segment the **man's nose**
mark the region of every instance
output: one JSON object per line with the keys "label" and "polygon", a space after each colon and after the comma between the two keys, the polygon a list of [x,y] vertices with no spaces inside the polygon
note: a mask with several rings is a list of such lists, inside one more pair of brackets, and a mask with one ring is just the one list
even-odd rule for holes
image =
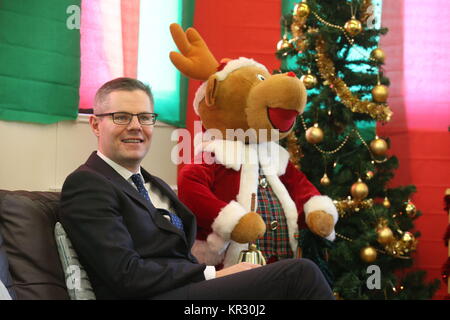
{"label": "man's nose", "polygon": [[141,125],[140,123],[137,115],[133,115],[129,124],[128,123],[128,128],[129,130],[134,129],[141,129]]}

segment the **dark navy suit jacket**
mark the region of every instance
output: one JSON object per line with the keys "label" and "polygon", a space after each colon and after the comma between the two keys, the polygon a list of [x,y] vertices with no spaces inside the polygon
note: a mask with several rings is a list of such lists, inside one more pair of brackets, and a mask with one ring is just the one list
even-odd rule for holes
{"label": "dark navy suit jacket", "polygon": [[205,279],[203,272],[206,266],[198,263],[191,251],[196,232],[196,222],[194,216],[187,207],[180,202],[175,194],[165,182],[140,168],[145,181],[156,187],[169,199],[174,210],[183,221],[185,232],[181,231],[174,226],[128,182],[94,152],[85,163],[67,177],[62,189],[60,215],[61,222],[73,244],[82,264],[86,270],[98,299],[147,299],[159,294]]}

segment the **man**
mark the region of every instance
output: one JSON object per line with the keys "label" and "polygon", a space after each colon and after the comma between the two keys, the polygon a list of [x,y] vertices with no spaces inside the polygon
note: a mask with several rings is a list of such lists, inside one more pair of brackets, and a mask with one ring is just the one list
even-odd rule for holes
{"label": "man", "polygon": [[247,263],[238,264],[231,267],[216,271],[214,267],[199,264],[190,251],[195,239],[196,227],[194,215],[179,200],[167,184],[140,167],[141,162],[149,150],[156,116],[153,112],[153,99],[150,89],[138,80],[127,78],[118,78],[103,85],[95,96],[94,113],[90,119],[90,125],[98,140],[98,150],[91,155],[85,164],[67,177],[62,190],[60,218],[88,274],[98,299],[327,299],[334,299],[331,291],[317,267],[308,260],[289,260],[262,267]]}

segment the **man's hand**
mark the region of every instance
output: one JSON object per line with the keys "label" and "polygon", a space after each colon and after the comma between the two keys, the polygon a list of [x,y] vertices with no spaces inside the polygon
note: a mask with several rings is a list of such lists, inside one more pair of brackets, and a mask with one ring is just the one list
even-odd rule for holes
{"label": "man's hand", "polygon": [[216,271],[216,278],[217,278],[229,275],[236,273],[253,269],[260,267],[262,266],[258,264],[254,264],[246,262],[241,262],[243,263],[236,264],[227,268],[221,269],[223,270]]}

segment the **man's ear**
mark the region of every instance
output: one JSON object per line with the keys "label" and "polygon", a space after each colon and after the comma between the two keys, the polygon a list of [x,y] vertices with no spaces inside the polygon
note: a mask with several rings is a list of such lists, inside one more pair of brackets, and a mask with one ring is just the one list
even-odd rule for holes
{"label": "man's ear", "polygon": [[215,104],[215,101],[218,89],[218,83],[217,76],[214,74],[208,78],[208,83],[207,81],[205,100],[207,106],[211,106]]}
{"label": "man's ear", "polygon": [[94,115],[91,115],[89,118],[89,123],[92,130],[94,134],[98,137],[99,137],[99,118]]}

